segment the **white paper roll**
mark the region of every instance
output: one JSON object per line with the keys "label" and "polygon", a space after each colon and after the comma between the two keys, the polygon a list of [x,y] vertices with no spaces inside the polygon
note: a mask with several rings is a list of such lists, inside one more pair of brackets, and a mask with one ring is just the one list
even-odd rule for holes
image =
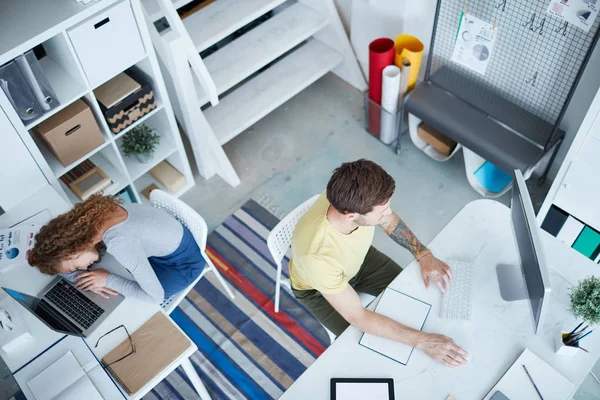
{"label": "white paper roll", "polygon": [[396,139],[397,133],[397,123],[398,101],[400,90],[401,72],[399,68],[393,64],[384,68],[382,72],[382,97],[381,104],[382,108],[381,117],[381,127],[380,140],[385,144],[390,144]]}

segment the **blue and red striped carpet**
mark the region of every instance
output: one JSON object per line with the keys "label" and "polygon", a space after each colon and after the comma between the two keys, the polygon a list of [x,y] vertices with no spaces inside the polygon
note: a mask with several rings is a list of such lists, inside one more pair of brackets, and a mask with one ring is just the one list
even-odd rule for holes
{"label": "blue and red striped carpet", "polygon": [[[251,200],[230,217],[208,237],[207,253],[232,288],[236,297],[232,302],[212,273],[208,273],[173,313],[172,317],[196,344],[200,350],[192,357],[192,362],[213,399],[257,400],[278,398],[325,349],[329,341],[326,333],[321,326],[287,289],[282,287],[279,313],[274,313],[273,306],[275,267],[266,244],[267,235],[279,220],[255,202]],[[171,374],[143,399],[149,400],[162,399],[193,399],[198,397],[181,368]],[[284,262],[284,274],[287,278],[288,258]]]}

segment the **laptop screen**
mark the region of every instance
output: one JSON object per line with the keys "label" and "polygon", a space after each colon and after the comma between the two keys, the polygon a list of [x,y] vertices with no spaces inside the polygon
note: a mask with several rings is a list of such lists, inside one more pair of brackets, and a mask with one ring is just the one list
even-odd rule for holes
{"label": "laptop screen", "polygon": [[11,289],[3,288],[6,293],[7,293],[20,304],[44,323],[53,330],[61,333],[83,337],[82,330],[60,315],[58,311],[48,304],[45,300],[16,291]]}

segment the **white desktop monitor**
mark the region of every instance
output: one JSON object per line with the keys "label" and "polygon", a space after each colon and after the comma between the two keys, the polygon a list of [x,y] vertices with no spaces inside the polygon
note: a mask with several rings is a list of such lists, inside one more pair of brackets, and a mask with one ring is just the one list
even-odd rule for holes
{"label": "white desktop monitor", "polygon": [[546,312],[549,306],[551,289],[547,263],[539,234],[540,229],[538,225],[532,203],[522,173],[518,170],[514,170],[511,204],[511,224],[519,258],[519,267],[512,266],[498,265],[497,270],[502,297],[508,301],[528,299],[531,308],[535,334],[539,333],[543,325]]}

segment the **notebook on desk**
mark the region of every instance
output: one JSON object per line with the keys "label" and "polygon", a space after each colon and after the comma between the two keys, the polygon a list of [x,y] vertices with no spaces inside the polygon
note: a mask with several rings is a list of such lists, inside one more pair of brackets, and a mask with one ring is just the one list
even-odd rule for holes
{"label": "notebook on desk", "polygon": [[[103,365],[108,365],[107,369],[119,384],[130,394],[135,393],[148,383],[166,367],[175,360],[187,349],[191,346],[191,342],[162,312],[158,312],[143,325],[131,335],[135,348],[135,353],[127,356],[131,351],[131,343],[128,338],[102,359]],[[120,361],[115,361],[128,356]]]}
{"label": "notebook on desk", "polygon": [[[534,381],[544,400],[561,400],[568,399],[575,388],[572,382],[528,349],[525,349],[520,356],[484,398],[484,400],[491,400],[498,390],[504,395],[511,400],[521,400],[538,399],[539,397],[531,380]],[[531,377],[530,380],[522,366],[525,365]]]}
{"label": "notebook on desk", "polygon": [[[385,290],[375,310],[376,313],[386,316],[406,326],[417,330],[421,330],[431,309],[431,305],[408,295],[388,287]],[[365,333],[360,339],[359,344],[382,355],[400,363],[406,365],[409,360],[414,348],[408,345],[402,343]]]}
{"label": "notebook on desk", "polygon": [[92,400],[103,400],[103,398],[82,368],[71,351],[68,352],[34,377],[27,382],[28,386],[36,400],[77,400],[81,399]]}

